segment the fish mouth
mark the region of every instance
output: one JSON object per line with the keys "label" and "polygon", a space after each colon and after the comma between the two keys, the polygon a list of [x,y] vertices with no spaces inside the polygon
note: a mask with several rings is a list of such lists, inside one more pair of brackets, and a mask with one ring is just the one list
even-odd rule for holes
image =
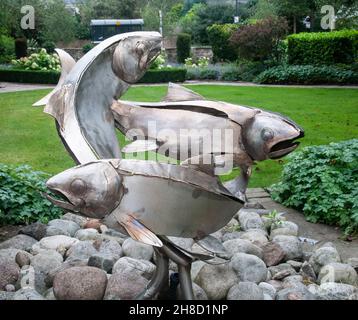
{"label": "fish mouth", "polygon": [[59,197],[57,198],[48,193],[42,192],[42,196],[48,200],[54,205],[63,209],[78,213],[79,212],[78,205],[73,204],[61,191],[53,189],[51,189],[51,192],[55,195]]}
{"label": "fish mouth", "polygon": [[304,132],[302,130],[297,137],[290,139],[282,140],[276,143],[270,148],[269,157],[271,159],[278,159],[284,156],[285,156],[295,150],[300,144],[300,142],[295,140],[304,136]]}

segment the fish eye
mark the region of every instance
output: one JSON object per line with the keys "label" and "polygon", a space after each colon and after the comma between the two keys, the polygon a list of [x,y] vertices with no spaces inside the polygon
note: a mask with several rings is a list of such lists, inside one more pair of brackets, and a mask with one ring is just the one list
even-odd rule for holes
{"label": "fish eye", "polygon": [[83,180],[79,179],[75,179],[71,184],[70,187],[70,191],[76,195],[78,196],[81,195],[85,194],[86,190],[87,190],[87,186],[85,182]]}
{"label": "fish eye", "polygon": [[261,132],[261,136],[264,141],[268,141],[272,139],[274,137],[274,133],[272,129],[268,128],[264,128]]}

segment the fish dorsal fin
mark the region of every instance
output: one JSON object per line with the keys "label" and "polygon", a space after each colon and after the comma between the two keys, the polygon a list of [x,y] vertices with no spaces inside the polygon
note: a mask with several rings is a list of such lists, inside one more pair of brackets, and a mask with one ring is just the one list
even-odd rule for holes
{"label": "fish dorsal fin", "polygon": [[191,90],[184,87],[180,85],[172,83],[169,83],[168,87],[168,91],[167,95],[163,98],[162,102],[169,102],[186,101],[205,100],[205,98]]}

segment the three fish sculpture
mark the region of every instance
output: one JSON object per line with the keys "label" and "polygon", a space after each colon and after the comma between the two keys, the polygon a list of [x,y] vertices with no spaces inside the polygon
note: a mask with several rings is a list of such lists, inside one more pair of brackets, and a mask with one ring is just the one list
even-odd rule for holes
{"label": "three fish sculpture", "polygon": [[[58,50],[62,65],[62,75],[56,88],[35,106],[45,105],[45,112],[54,117],[59,136],[67,150],[78,165],[59,174],[48,180],[47,187],[59,197],[43,194],[55,205],[88,217],[99,219],[108,226],[130,236],[135,240],[154,246],[157,267],[155,275],[138,299],[152,299],[168,285],[169,259],[178,264],[180,285],[185,299],[194,299],[190,273],[191,263],[198,259],[211,263],[221,254],[210,245],[216,239],[209,236],[226,225],[244,204],[249,168],[253,161],[279,157],[291,152],[298,144],[293,141],[302,136],[303,132],[294,122],[281,116],[256,109],[207,100],[187,89],[171,84],[165,101],[157,104],[117,101],[131,85],[139,80],[159,54],[161,49],[161,34],[154,32],[133,32],[112,37],[99,44],[76,63],[65,52]],[[171,129],[180,136],[180,129],[189,123],[189,129],[199,125],[205,129],[232,129],[236,136],[233,150],[227,153],[220,149],[220,142],[211,154],[187,150],[190,157],[177,157],[183,164],[168,164],[151,161],[122,159],[115,127],[124,133],[134,130],[144,133],[135,137],[136,141],[125,148],[124,152],[156,151],[160,153],[162,145],[167,144],[177,150],[184,147],[177,141],[165,140],[154,134],[150,136],[148,124],[149,120],[155,120],[160,129]],[[226,161],[228,155],[233,157],[235,166],[240,167],[245,174],[226,185],[221,183],[214,169],[221,162]],[[167,236],[191,238],[208,251],[208,255],[189,251],[173,243]],[[193,158],[204,159],[207,155],[214,162],[206,164],[191,164]]]}

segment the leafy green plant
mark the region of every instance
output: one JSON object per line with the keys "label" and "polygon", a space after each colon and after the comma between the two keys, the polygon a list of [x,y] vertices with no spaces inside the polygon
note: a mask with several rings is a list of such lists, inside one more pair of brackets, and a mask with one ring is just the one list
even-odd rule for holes
{"label": "leafy green plant", "polygon": [[186,59],[185,60],[185,65],[186,67],[199,68],[203,68],[208,67],[210,62],[210,58],[202,56],[195,60],[194,59],[190,57]]}
{"label": "leafy green plant", "polygon": [[60,71],[61,69],[60,60],[57,54],[48,54],[46,49],[41,49],[39,53],[32,54],[28,57],[25,57],[18,60],[13,60],[12,63],[16,68],[20,69],[29,70],[52,71]]}
{"label": "leafy green plant", "polygon": [[7,63],[11,61],[11,60],[15,58],[15,42],[13,38],[4,35],[0,35],[0,64],[3,63]]}
{"label": "leafy green plant", "polygon": [[87,53],[95,47],[96,45],[92,43],[87,43],[89,44],[85,44],[82,48],[82,52],[85,54]]}
{"label": "leafy green plant", "polygon": [[340,30],[342,31],[309,33],[302,33],[294,35],[291,35],[287,38],[288,42],[288,63],[294,65],[303,65],[307,64],[318,65],[331,65],[340,63],[347,64],[353,63],[357,57],[358,45],[358,30]]}
{"label": "leafy green plant", "polygon": [[165,62],[166,64],[167,57],[164,50],[152,63],[150,67],[150,69],[155,70],[161,69],[165,67]]}
{"label": "leafy green plant", "polygon": [[280,227],[282,224],[283,219],[282,218],[282,214],[278,213],[277,210],[273,210],[268,214],[262,216],[270,220],[270,223],[271,227]]}
{"label": "leafy green plant", "polygon": [[258,83],[269,84],[358,84],[358,72],[353,70],[347,69],[351,67],[341,66],[322,66],[302,65],[297,66],[280,66],[269,69],[261,73],[254,81]]}
{"label": "leafy green plant", "polygon": [[55,207],[46,199],[41,196],[41,192],[47,192],[45,181],[49,176],[42,172],[34,171],[28,166],[9,166],[4,164],[0,164],[0,225],[9,224],[27,224],[38,221],[45,222],[60,217],[63,212],[60,208]]}
{"label": "leafy green plant", "polygon": [[290,162],[284,166],[280,182],[270,187],[271,197],[276,201],[288,206],[301,210],[309,221],[316,223],[317,222],[340,226],[346,234],[358,233],[358,139],[354,139],[326,145],[305,147],[301,152],[292,153],[289,157]]}

